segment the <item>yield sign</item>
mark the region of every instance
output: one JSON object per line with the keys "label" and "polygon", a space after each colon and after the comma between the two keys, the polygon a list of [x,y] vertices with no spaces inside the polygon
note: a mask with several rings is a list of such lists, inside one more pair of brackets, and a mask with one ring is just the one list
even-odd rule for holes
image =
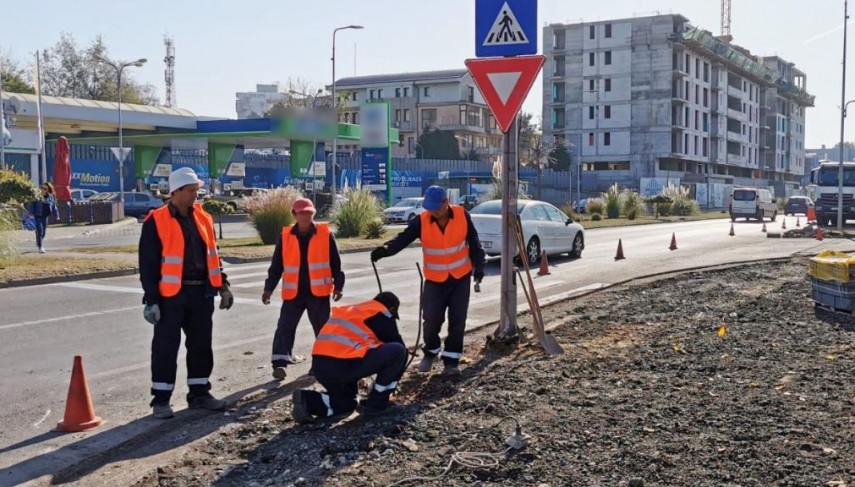
{"label": "yield sign", "polygon": [[507,133],[541,68],[546,58],[541,55],[501,58],[469,59],[465,63],[469,71],[502,131]]}
{"label": "yield sign", "polygon": [[121,164],[124,161],[130,152],[132,148],[125,147],[121,148],[117,147],[110,147],[113,154]]}

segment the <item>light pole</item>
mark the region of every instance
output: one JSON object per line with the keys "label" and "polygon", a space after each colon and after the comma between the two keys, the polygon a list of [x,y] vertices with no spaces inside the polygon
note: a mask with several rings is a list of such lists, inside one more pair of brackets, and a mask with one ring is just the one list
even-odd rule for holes
{"label": "light pole", "polygon": [[365,28],[360,25],[349,25],[347,26],[335,28],[333,34],[331,62],[332,60],[332,88],[331,92],[332,100],[332,105],[335,118],[335,124],[333,136],[333,143],[331,161],[332,178],[331,191],[332,204],[335,204],[336,188],[336,174],[337,152],[337,140],[338,124],[339,120],[338,115],[338,101],[336,97],[335,52],[335,41],[337,32],[341,30],[355,29],[358,30]]}
{"label": "light pole", "polygon": [[844,136],[846,109],[848,102],[845,102],[846,78],[846,56],[847,38],[848,10],[848,1],[844,1],[844,22],[842,62],[841,102],[840,135],[840,157],[838,173],[838,200],[837,225],[838,229],[842,234],[844,220],[843,197],[844,161]]}
{"label": "light pole", "polygon": [[119,187],[120,201],[124,204],[124,161],[125,157],[123,145],[123,130],[121,104],[122,96],[122,73],[125,68],[130,67],[141,67],[147,62],[147,58],[141,58],[135,61],[129,62],[112,62],[100,55],[93,55],[94,59],[99,62],[109,65],[116,71],[117,75],[118,109],[118,122],[119,126],[118,130],[119,140]]}

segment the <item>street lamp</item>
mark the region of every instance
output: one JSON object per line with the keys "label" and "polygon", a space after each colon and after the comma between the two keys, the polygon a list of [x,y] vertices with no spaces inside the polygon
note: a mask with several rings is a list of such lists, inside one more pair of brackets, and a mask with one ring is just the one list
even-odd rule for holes
{"label": "street lamp", "polygon": [[124,205],[124,161],[125,157],[123,145],[123,130],[121,106],[122,94],[122,73],[125,68],[130,67],[141,67],[147,62],[147,58],[141,58],[135,61],[129,62],[111,62],[106,58],[97,54],[92,57],[97,61],[109,65],[116,71],[117,75],[118,107],[118,122],[119,126],[118,130],[119,138],[119,170],[120,200]]}
{"label": "street lamp", "polygon": [[335,53],[335,42],[337,31],[351,29],[360,30],[364,28],[362,25],[349,25],[334,29],[332,45],[332,54],[331,58],[332,64],[332,88],[331,92],[332,100],[332,105],[336,123],[334,128],[333,139],[332,155],[331,159],[332,163],[332,174],[331,195],[333,203],[335,203],[336,189],[337,138],[338,126],[338,105],[336,96]]}

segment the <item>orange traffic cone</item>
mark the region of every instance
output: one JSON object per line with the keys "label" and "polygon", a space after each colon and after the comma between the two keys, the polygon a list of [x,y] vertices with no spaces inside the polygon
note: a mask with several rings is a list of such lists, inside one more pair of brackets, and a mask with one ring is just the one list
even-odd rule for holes
{"label": "orange traffic cone", "polygon": [[782,228],[782,230],[786,230],[786,219],[783,219],[782,224],[781,230]]}
{"label": "orange traffic cone", "polygon": [[816,240],[821,241],[824,239],[823,231],[822,231],[821,227],[817,226],[816,232],[815,236]]}
{"label": "orange traffic cone", "polygon": [[57,424],[56,430],[62,432],[76,432],[88,430],[97,427],[103,423],[102,419],[95,415],[90,393],[82,363],[82,356],[75,356],[65,412],[63,421]]}
{"label": "orange traffic cone", "polygon": [[734,227],[734,225],[732,221],[730,229],[729,236],[735,236]]}
{"label": "orange traffic cone", "polygon": [[797,228],[800,227],[800,219],[801,218],[797,217],[796,226]]}
{"label": "orange traffic cone", "polygon": [[675,236],[675,233],[672,233],[672,237],[671,242],[669,248],[669,250],[673,251],[678,249]]}
{"label": "orange traffic cone", "polygon": [[615,256],[614,260],[621,260],[625,259],[625,258],[622,247],[622,242],[620,238],[619,240],[616,256]]}
{"label": "orange traffic cone", "polygon": [[767,231],[766,225],[764,221],[761,231],[762,233],[766,233]]}
{"label": "orange traffic cone", "polygon": [[542,250],[540,262],[540,268],[537,275],[541,276],[545,275],[549,275],[551,274],[548,267],[547,254],[545,250]]}

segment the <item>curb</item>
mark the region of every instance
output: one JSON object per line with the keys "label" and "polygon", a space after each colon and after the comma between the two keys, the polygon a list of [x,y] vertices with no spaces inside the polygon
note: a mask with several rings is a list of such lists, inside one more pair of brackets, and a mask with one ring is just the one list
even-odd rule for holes
{"label": "curb", "polygon": [[[125,217],[124,219],[117,222],[112,223],[104,227],[93,230],[87,230],[81,233],[81,236],[88,236],[97,235],[102,232],[111,230],[129,225],[133,223],[138,223],[137,219],[133,217]],[[70,238],[76,238],[75,236]]]}
{"label": "curb", "polygon": [[[269,262],[272,256],[264,257],[254,257],[248,258],[240,257],[224,256],[220,258],[225,262],[231,264],[243,264],[265,262]],[[340,250],[338,254],[352,254],[356,253],[369,252],[376,247],[366,247],[364,248],[359,248]],[[415,242],[410,245],[406,248],[421,248],[421,243]]]}
{"label": "curb", "polygon": [[0,283],[0,289],[22,287],[56,283],[63,282],[67,282],[105,278],[126,276],[138,274],[138,268],[130,268],[121,270],[97,272],[81,274],[66,275],[24,280],[18,280]]}

